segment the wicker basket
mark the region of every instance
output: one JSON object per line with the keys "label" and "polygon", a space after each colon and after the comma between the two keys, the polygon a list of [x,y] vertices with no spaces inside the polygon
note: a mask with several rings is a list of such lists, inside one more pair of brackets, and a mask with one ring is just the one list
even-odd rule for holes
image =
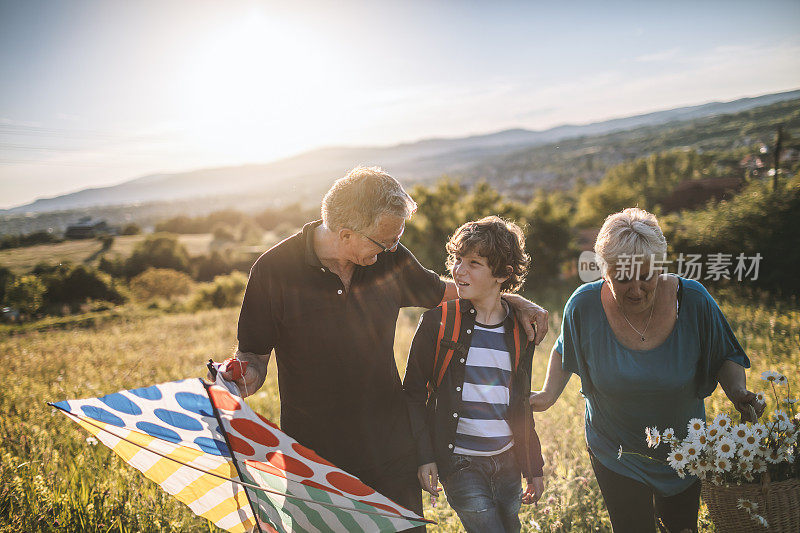
{"label": "wicker basket", "polygon": [[[717,532],[722,533],[766,533],[764,532],[796,533],[800,532],[800,480],[795,478],[778,482],[772,482],[765,476],[760,483],[756,483],[726,486],[718,486],[703,480],[701,493]],[[739,497],[758,503],[757,512],[768,521],[769,529],[765,528],[751,518],[747,512],[737,507]]]}

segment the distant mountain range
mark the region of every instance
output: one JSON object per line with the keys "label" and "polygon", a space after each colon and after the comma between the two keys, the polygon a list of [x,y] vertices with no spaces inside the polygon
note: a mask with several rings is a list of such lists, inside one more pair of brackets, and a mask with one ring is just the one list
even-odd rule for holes
{"label": "distant mountain range", "polygon": [[[542,131],[515,129],[490,134],[460,138],[432,139],[386,147],[333,147],[317,149],[271,163],[207,169],[178,173],[148,175],[113,186],[87,189],[0,211],[0,216],[72,210],[109,206],[186,201],[224,197],[243,209],[298,202],[318,202],[321,195],[335,179],[357,164],[374,164],[384,167],[405,184],[427,182],[447,174],[471,181],[480,176],[508,182],[509,176],[502,176],[503,160],[510,158],[525,161],[530,150],[568,140],[578,142],[582,139],[736,113],[800,98],[800,90],[729,101],[716,102],[616,119],[585,125],[565,125]],[[533,173],[514,167],[516,183],[521,180],[531,184],[551,182],[559,176],[556,172]]]}

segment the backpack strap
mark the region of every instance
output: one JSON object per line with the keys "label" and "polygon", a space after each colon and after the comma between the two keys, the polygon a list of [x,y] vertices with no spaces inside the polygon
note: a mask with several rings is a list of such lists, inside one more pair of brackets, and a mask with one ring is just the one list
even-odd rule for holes
{"label": "backpack strap", "polygon": [[458,340],[460,333],[461,323],[460,300],[454,300],[447,302],[443,302],[441,306],[442,310],[442,315],[437,338],[433,369],[430,380],[427,385],[429,395],[438,388],[442,381],[445,373],[455,351],[461,351],[462,347],[458,344]]}

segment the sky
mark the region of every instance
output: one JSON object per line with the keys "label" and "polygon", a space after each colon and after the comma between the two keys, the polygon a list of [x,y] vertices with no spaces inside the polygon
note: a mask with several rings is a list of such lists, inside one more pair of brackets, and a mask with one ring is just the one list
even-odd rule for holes
{"label": "sky", "polygon": [[102,187],[149,174],[272,161],[322,146],[387,145],[435,137],[459,137],[516,128],[539,130],[567,123],[578,124],[713,101],[725,101],[800,88],[800,3],[796,0],[734,1],[592,2],[422,1],[358,1],[50,0],[0,0],[0,209],[91,187]]}

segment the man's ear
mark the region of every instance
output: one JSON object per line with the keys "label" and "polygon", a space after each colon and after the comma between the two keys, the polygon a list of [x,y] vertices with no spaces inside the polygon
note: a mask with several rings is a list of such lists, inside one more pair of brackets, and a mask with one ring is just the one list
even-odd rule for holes
{"label": "man's ear", "polygon": [[347,228],[341,228],[338,232],[338,236],[340,240],[340,241],[347,242],[355,235],[353,231]]}

